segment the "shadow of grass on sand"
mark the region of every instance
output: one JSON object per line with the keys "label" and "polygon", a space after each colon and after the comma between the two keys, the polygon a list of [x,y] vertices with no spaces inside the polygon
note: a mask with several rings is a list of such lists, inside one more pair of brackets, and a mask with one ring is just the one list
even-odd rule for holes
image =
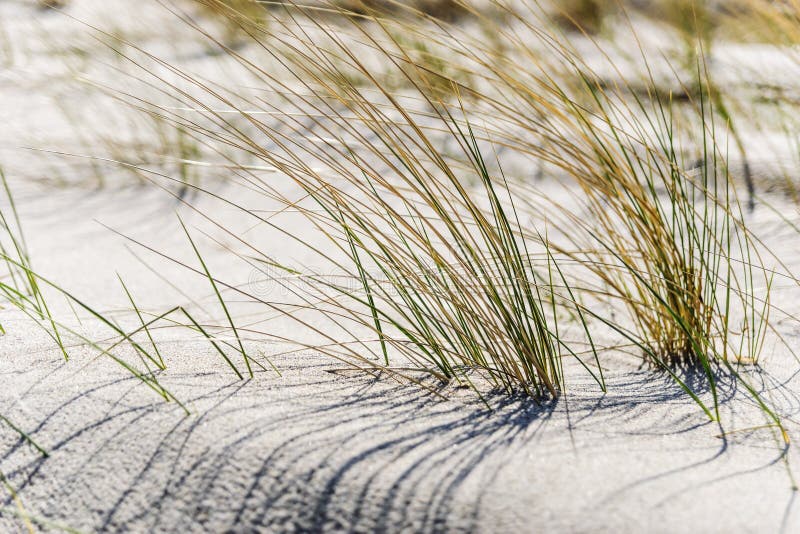
{"label": "shadow of grass on sand", "polygon": [[[602,396],[594,385],[576,385],[567,400],[537,404],[525,398],[494,395],[488,399],[491,411],[466,392],[445,403],[412,387],[384,379],[340,378],[306,369],[278,381],[223,382],[216,373],[173,376],[171,386],[195,413],[185,418],[176,407],[151,401],[131,379],[99,379],[77,395],[40,385],[27,391],[27,403],[39,402],[45,415],[36,421],[32,433],[49,446],[50,458],[35,457],[21,442],[8,443],[0,463],[33,513],[88,530],[247,531],[252,529],[312,531],[479,531],[507,520],[497,502],[536,502],[554,483],[552,466],[573,462],[582,455],[625,455],[628,447],[661,447],[661,438],[701,432],[707,437],[718,433],[699,410],[667,377],[643,371],[611,377],[609,394]],[[657,482],[718,461],[727,453],[728,439],[718,439],[689,457],[678,452],[672,464],[632,477],[606,480],[593,505],[600,506]],[[785,386],[762,376],[761,387],[782,392],[786,406],[800,404]],[[735,383],[720,383],[722,406],[738,402]],[[515,492],[515,479],[535,480],[539,487],[529,487],[530,499]],[[785,452],[776,447],[759,464],[764,470],[779,462]],[[736,477],[736,471],[719,475]]]}

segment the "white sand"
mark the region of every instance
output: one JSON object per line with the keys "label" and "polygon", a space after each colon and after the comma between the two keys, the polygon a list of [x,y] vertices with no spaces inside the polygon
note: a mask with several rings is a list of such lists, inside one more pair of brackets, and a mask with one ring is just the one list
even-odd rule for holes
{"label": "white sand", "polygon": [[[467,390],[448,390],[446,402],[413,385],[346,371],[331,373],[342,366],[311,351],[274,359],[283,375],[260,371],[254,380],[239,381],[207,344],[179,329],[158,331],[170,369],[159,378],[192,412],[188,417],[175,403],[166,403],[116,364],[85,348],[73,348],[68,364],[42,330],[13,309],[0,310],[0,321],[8,333],[0,339],[0,412],[32,435],[51,455],[43,459],[6,427],[0,424],[0,466],[31,515],[84,531],[231,532],[263,531],[607,532],[800,532],[800,514],[791,476],[800,460],[795,446],[788,449],[769,427],[763,414],[744,392],[723,384],[721,410],[727,438],[669,378],[623,361],[608,364],[609,394],[603,395],[594,383],[574,373],[569,398],[540,406],[527,399],[490,398],[491,412]],[[130,186],[130,178],[104,169],[119,182],[99,192],[84,187],[55,192],[27,182],[59,171],[67,181],[84,179],[89,165],[57,160],[52,168],[16,146],[38,139],[39,145],[86,152],[54,109],[60,89],[85,116],[97,112],[58,66],[42,61],[48,50],[16,51],[16,65],[0,72],[1,163],[9,170],[37,270],[124,324],[133,319],[114,272],[119,271],[145,309],[158,312],[186,300],[130,256],[123,240],[94,221],[102,222],[190,262],[191,250],[177,230],[175,200],[152,188]],[[799,440],[800,385],[796,363],[769,343],[762,374],[749,377],[783,418],[790,435]],[[10,33],[27,31],[27,24],[74,37],[77,28],[12,1],[0,4],[0,21]],[[179,266],[142,254],[162,273],[219,316],[207,283]],[[253,273],[206,245],[208,263],[228,281],[246,284]],[[25,532],[13,499],[1,491],[0,532]],[[755,217],[774,246],[787,238],[777,218],[759,210]],[[98,339],[110,334],[83,312],[75,327]],[[250,340],[249,349],[274,355],[285,347]],[[214,211],[232,227],[246,227],[240,215]],[[242,322],[253,319],[254,309],[232,304]],[[795,326],[779,323],[780,333],[796,344]],[[264,247],[279,246],[294,257],[290,246],[264,235]],[[799,305],[793,294],[778,292],[786,309]],[[90,2],[77,2],[75,15],[91,16]],[[277,334],[293,326],[279,320],[268,324]],[[51,302],[57,313],[71,313],[61,298]],[[160,20],[149,7],[140,13],[141,21]],[[157,45],[158,24],[142,39]],[[184,209],[182,213],[191,227],[203,222]],[[796,253],[785,256],[795,266]]]}
{"label": "white sand", "polygon": [[[111,365],[95,364],[79,371],[79,363],[62,364],[55,353],[18,351],[18,358],[4,357],[2,407],[52,453],[44,461],[4,431],[2,438],[2,468],[18,488],[29,512],[89,531],[249,531],[259,526],[272,531],[485,531],[658,532],[794,532],[800,525],[800,514],[779,449],[767,430],[736,434],[724,441],[693,404],[667,381],[646,373],[614,374],[606,397],[576,387],[569,401],[537,408],[528,401],[493,399],[494,412],[458,398],[444,403],[419,394],[417,388],[357,378],[338,378],[325,372],[331,362],[309,355],[292,362],[280,360],[284,378],[260,376],[251,382],[236,382],[222,366],[202,357],[194,346],[169,349],[172,364],[166,384],[195,412],[187,418],[174,406],[166,405]],[[734,429],[764,422],[744,400],[722,406]],[[4,514],[0,528],[15,532],[21,525]]]}

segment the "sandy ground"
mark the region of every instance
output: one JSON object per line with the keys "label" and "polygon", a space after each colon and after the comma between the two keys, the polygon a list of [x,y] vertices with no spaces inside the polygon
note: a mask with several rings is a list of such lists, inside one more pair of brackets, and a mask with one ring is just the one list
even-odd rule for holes
{"label": "sandy ground", "polygon": [[[77,364],[63,365],[54,353],[4,359],[3,380],[15,384],[3,391],[2,402],[52,453],[42,461],[6,434],[3,438],[2,468],[18,486],[28,511],[88,531],[155,531],[160,532],[291,531],[572,532],[794,532],[800,523],[800,513],[778,448],[767,430],[735,435],[724,441],[689,402],[666,382],[641,373],[614,375],[609,396],[575,390],[569,402],[539,407],[525,401],[493,399],[494,412],[458,399],[442,402],[421,396],[416,389],[381,381],[334,377],[325,371],[331,364],[307,354],[300,362],[280,362],[285,375],[281,379],[261,377],[249,382],[234,381],[219,367],[185,346],[170,352],[173,359],[192,361],[192,366],[175,365],[167,383],[193,410],[191,417],[159,401],[115,368],[97,364],[77,373]],[[724,407],[743,427],[761,422],[744,414],[741,405]],[[19,522],[4,514],[0,526],[5,532],[22,530]]]}
{"label": "sandy ground", "polygon": [[[467,390],[446,390],[447,402],[409,383],[355,373],[312,351],[273,357],[282,375],[259,371],[253,380],[238,380],[206,343],[175,328],[157,332],[170,369],[159,379],[191,412],[162,400],[116,364],[81,346],[71,349],[68,363],[39,327],[12,309],[3,309],[0,320],[7,332],[0,340],[0,412],[33,436],[51,455],[43,459],[6,426],[0,426],[0,469],[16,489],[26,512],[49,523],[89,532],[408,531],[453,532],[799,532],[800,512],[793,481],[799,460],[796,447],[786,447],[752,400],[733,384],[720,386],[726,435],[667,377],[620,360],[607,368],[609,392],[603,395],[594,383],[574,373],[568,399],[539,405],[528,399],[488,397],[489,409]],[[79,65],[76,72],[42,59],[52,52],[46,40],[31,39],[37,46],[14,46],[13,60],[0,74],[0,163],[9,171],[36,269],[119,322],[132,318],[115,273],[120,272],[144,308],[155,313],[187,300],[127,252],[130,244],[98,223],[106,224],[186,262],[193,258],[185,238],[177,230],[175,200],[157,189],[135,185],[123,174],[113,187],[53,189],[30,181],[31,177],[80,181],[90,170],[72,160],[47,160],[17,147],[29,145],[87,152],[56,105],[67,101],[82,114],[100,114],[71,80],[95,67]],[[747,375],[782,416],[791,436],[800,440],[800,387],[796,361],[769,345],[762,372]],[[47,14],[33,15],[28,3],[0,0],[0,25],[11,35],[48,35],[57,46],[77,27]],[[205,308],[216,303],[203,279],[141,250],[143,258]],[[219,249],[206,247],[208,265],[234,283],[253,284],[253,272]],[[753,217],[773,245],[790,238],[778,218],[761,208]],[[26,532],[17,504],[2,492],[1,532]],[[141,39],[157,47],[158,10],[143,7],[137,15],[142,26],[153,26]],[[82,311],[72,325],[97,340],[109,335]],[[209,68],[190,41],[185,51],[166,47],[198,69]],[[233,228],[247,228],[239,216],[207,203],[206,207]],[[286,347],[251,338],[248,347],[267,356],[282,352]],[[240,321],[257,320],[251,307],[232,304]],[[180,211],[191,228],[203,224],[201,219],[184,209]],[[796,343],[797,330],[790,321],[779,332]],[[90,16],[89,2],[76,2],[75,16]],[[61,298],[51,301],[55,312],[72,313]],[[292,326],[280,320],[268,323],[277,333]],[[787,310],[797,303],[790,293],[780,293]],[[216,191],[238,196],[229,185],[215,183]],[[288,246],[264,235],[264,246]],[[75,36],[72,47],[89,46]]]}
{"label": "sandy ground", "polygon": [[[166,403],[116,364],[78,347],[67,364],[39,328],[12,310],[4,310],[0,318],[8,334],[0,340],[0,410],[28,432],[52,454],[43,459],[5,427],[0,433],[0,467],[14,484],[29,514],[85,531],[323,531],[622,532],[791,532],[800,527],[800,512],[791,479],[798,461],[796,447],[787,451],[769,428],[749,430],[767,422],[750,398],[730,385],[722,386],[722,416],[730,433],[726,438],[667,377],[621,364],[609,368],[609,393],[603,396],[593,382],[572,379],[570,399],[539,406],[527,399],[490,398],[491,412],[468,391],[447,391],[447,402],[412,385],[337,369],[341,366],[310,351],[274,359],[283,376],[260,371],[253,380],[239,381],[206,344],[179,331],[165,331],[162,349],[169,366],[162,383],[191,409],[189,417],[174,403]],[[118,268],[142,302],[175,302],[159,279],[131,260],[123,241],[95,221],[139,230],[174,225],[173,200],[139,188],[118,191],[50,193],[44,213],[40,194],[22,197],[20,209],[39,270],[112,315],[125,301],[112,273]],[[792,359],[771,357],[762,374],[749,377],[780,410],[792,435],[800,429],[792,420],[800,411],[799,385]],[[25,531],[10,498],[4,495],[1,531]],[[187,246],[172,232],[149,232],[150,243],[173,250]],[[99,340],[105,335],[81,312],[83,331]],[[207,286],[187,280],[186,285],[212,304]],[[251,342],[251,349],[269,354],[282,351],[280,346]],[[141,202],[153,208],[145,224],[141,220]],[[224,254],[210,250],[209,263],[223,260]]]}
{"label": "sandy ground", "polygon": [[[645,371],[613,372],[609,378],[610,393],[602,396],[594,384],[573,384],[570,400],[539,406],[522,399],[492,398],[490,412],[468,392],[449,392],[450,400],[444,402],[414,386],[330,371],[338,366],[310,352],[277,359],[283,377],[260,373],[251,381],[239,381],[203,344],[186,342],[163,346],[171,368],[162,381],[193,413],[187,417],[176,405],[165,403],[114,364],[79,354],[66,364],[33,327],[4,312],[3,322],[9,333],[2,342],[2,411],[31,433],[52,455],[43,460],[6,430],[0,435],[1,467],[18,489],[28,512],[85,531],[305,531],[422,531],[529,532],[559,530],[570,532],[793,532],[800,524],[800,513],[789,475],[797,460],[794,447],[782,458],[783,448],[768,429],[732,433],[726,438],[670,380]],[[725,389],[722,412],[730,431],[764,424],[764,418],[744,395]],[[761,378],[784,414],[796,414],[800,407],[797,379],[779,371]],[[7,513],[0,516],[0,530],[23,531],[20,522]]]}

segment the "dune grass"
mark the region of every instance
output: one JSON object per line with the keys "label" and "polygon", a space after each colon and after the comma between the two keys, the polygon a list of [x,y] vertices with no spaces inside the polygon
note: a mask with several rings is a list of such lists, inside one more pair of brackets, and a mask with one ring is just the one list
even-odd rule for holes
{"label": "dune grass", "polygon": [[[303,215],[329,245],[313,249],[335,274],[332,278],[285,262],[236,235],[248,254],[239,258],[276,272],[293,303],[261,302],[269,308],[293,316],[312,309],[330,319],[321,350],[341,359],[396,371],[395,358],[445,381],[467,381],[476,370],[496,386],[540,396],[564,390],[563,356],[578,362],[605,387],[593,328],[609,329],[633,345],[639,356],[668,372],[715,419],[717,373],[722,369],[738,377],[737,364],[757,361],[766,334],[771,281],[746,226],[721,139],[730,134],[730,123],[710,81],[701,42],[692,73],[672,69],[681,85],[696,84],[687,102],[676,103],[662,93],[647,61],[637,86],[608,84],[559,33],[547,31],[541,10],[497,4],[504,26],[474,10],[480,35],[442,21],[375,14],[333,27],[305,15],[309,8],[284,5],[290,16],[271,14],[265,23],[227,6],[226,17],[263,52],[284,67],[281,73],[270,72],[179,12],[175,12],[259,80],[263,90],[280,98],[280,105],[245,96],[194,77],[171,64],[168,68],[199,91],[192,93],[146,71],[176,95],[176,106],[160,107],[125,94],[128,100],[192,136],[234,150],[229,164],[236,166],[236,150],[283,174],[301,194],[289,198],[279,187],[243,166],[234,172],[267,198]],[[503,172],[505,153],[541,166],[580,193],[577,211],[554,198],[544,198],[526,181]],[[680,376],[681,365],[701,368],[713,399],[710,407]],[[303,240],[262,215],[232,202],[262,225],[280,231],[288,239]],[[381,59],[379,69],[360,59],[365,50]],[[613,65],[611,55],[597,40],[598,56]],[[413,44],[418,37],[428,43],[423,55]],[[197,115],[174,112],[193,108]]]}
{"label": "dune grass", "polygon": [[[528,29],[528,37],[497,31],[511,42],[505,45],[536,65],[531,71],[510,68],[510,60],[490,55],[477,42],[459,43],[458,50],[474,64],[479,64],[492,82],[491,91],[473,89],[469,95],[488,106],[479,112],[496,133],[516,128],[516,137],[502,139],[507,146],[545,161],[578,186],[581,193],[578,210],[554,206],[557,224],[571,229],[564,238],[571,246],[557,245],[558,250],[578,262],[601,282],[596,288],[624,305],[634,326],[625,333],[647,357],[665,369],[685,360],[702,366],[714,392],[714,363],[736,360],[756,361],[764,340],[769,304],[770,277],[761,263],[751,235],[743,223],[743,214],[730,173],[720,128],[739,142],[726,110],[720,111],[716,87],[709,81],[701,44],[694,79],[700,80],[698,93],[676,114],[676,104],[661,97],[651,74],[645,73],[644,81],[649,98],[643,98],[630,86],[607,87],[580,55],[563,42],[540,42],[546,53],[529,44],[543,38],[539,24],[530,14],[517,14],[518,25]],[[558,67],[539,57],[566,56],[568,78],[555,79]],[[682,145],[696,146],[700,156],[695,160]]]}
{"label": "dune grass", "polygon": [[[534,255],[528,248],[534,240],[527,238],[508,187],[493,176],[470,123],[447,112],[440,115],[469,165],[459,169],[435,152],[434,142],[408,113],[404,126],[370,119],[371,103],[354,101],[350,112],[364,114],[355,121],[334,107],[314,126],[337,140],[324,140],[328,153],[290,138],[295,134],[308,135],[289,113],[281,121],[284,132],[241,112],[259,132],[286,149],[281,155],[266,149],[210,108],[205,110],[219,123],[231,148],[245,147],[267,167],[284,171],[308,203],[292,202],[244,166],[235,171],[257,186],[264,196],[298,209],[328,242],[330,249],[313,249],[335,274],[323,276],[285,263],[253,247],[253,258],[242,258],[303,280],[304,289],[286,288],[301,304],[262,303],[280,310],[314,309],[329,319],[333,332],[324,332],[327,344],[315,348],[358,365],[403,373],[411,367],[445,381],[469,382],[474,372],[507,391],[520,389],[535,397],[557,397],[565,388],[561,358],[566,354],[580,363],[604,387],[604,381],[584,315],[551,251],[544,245]],[[560,324],[566,314],[579,324],[578,343],[568,341]],[[339,177],[336,183],[304,161],[318,159]],[[364,135],[375,135],[384,150],[363,151]],[[189,122],[176,126],[190,134],[216,135]],[[215,278],[202,267],[224,307]],[[265,226],[272,224],[260,215],[240,207]],[[304,238],[283,230],[285,237],[302,242]],[[233,321],[225,308],[231,330],[238,339]],[[465,184],[469,181],[482,185],[479,190]],[[423,150],[418,154],[408,149],[409,144]],[[163,119],[175,119],[165,109]],[[249,24],[261,25],[243,14]],[[196,184],[183,184],[203,192]]]}
{"label": "dune grass", "polygon": [[[457,50],[445,39],[441,47],[454,58],[458,52],[482,68],[492,90],[470,90],[470,96],[489,107],[479,112],[495,133],[516,128],[516,137],[502,140],[512,148],[549,162],[581,188],[581,211],[572,212],[567,208],[554,210],[562,226],[572,228],[565,239],[574,246],[558,248],[599,278],[603,292],[625,304],[635,328],[630,330],[642,352],[665,369],[685,359],[702,366],[714,392],[713,363],[733,361],[756,361],[766,332],[771,280],[755,249],[754,240],[743,223],[744,217],[728,167],[726,150],[718,139],[726,134],[742,144],[707,69],[701,37],[691,79],[679,83],[697,85],[695,94],[677,115],[675,103],[661,96],[645,56],[644,84],[648,98],[624,82],[615,87],[607,87],[577,51],[541,32],[542,22],[529,13],[512,13],[519,25],[514,34],[496,28],[496,34],[509,41],[502,49],[514,51],[537,66],[530,71],[510,68],[511,60],[490,53],[480,42],[459,40]],[[559,57],[569,77],[556,78],[559,67],[539,57]],[[693,160],[682,145],[696,146],[700,157]],[[752,201],[752,186],[747,175],[748,203]],[[528,35],[522,38],[519,26],[527,29]],[[598,53],[607,54],[598,42]]]}
{"label": "dune grass", "polygon": [[[631,54],[621,56],[608,41],[583,34],[582,50],[558,29],[553,13],[536,4],[494,2],[490,11],[462,3],[471,16],[455,25],[435,15],[423,17],[418,5],[389,4],[389,10],[329,5],[322,11],[341,17],[317,17],[320,9],[286,2],[254,15],[234,2],[203,1],[249,44],[232,43],[177,7],[169,8],[219,50],[215,53],[244,67],[257,87],[256,93],[195,76],[126,41],[117,55],[143,68],[138,73],[170,99],[167,105],[127,91],[113,95],[146,112],[158,125],[171,125],[185,144],[212,147],[232,178],[284,211],[300,214],[326,244],[307,239],[237,200],[220,197],[184,172],[163,174],[140,164],[122,164],[142,178],[178,184],[177,200],[193,207],[182,191],[192,190],[245,212],[254,223],[314,252],[323,266],[294,265],[228,228],[211,213],[198,212],[247,252],[230,252],[280,285],[285,302],[266,299],[209,273],[197,243],[189,238],[202,267],[193,270],[210,281],[234,340],[228,347],[241,354],[246,368],[243,374],[213,337],[189,315],[187,326],[207,336],[238,376],[254,373],[223,293],[233,292],[323,338],[314,348],[360,367],[407,375],[420,371],[444,381],[472,383],[476,375],[507,391],[521,390],[535,397],[556,396],[566,388],[564,361],[577,364],[604,388],[602,356],[619,347],[667,372],[714,418],[719,373],[740,378],[738,365],[757,362],[769,327],[771,273],[762,265],[762,251],[749,231],[730,166],[728,142],[742,146],[728,109],[707,65],[708,32],[696,29],[703,19],[685,21],[687,47],[693,50],[691,65],[680,54],[655,67],[631,24],[625,42],[638,43],[639,69],[634,79],[620,74]],[[543,193],[519,165],[563,186],[566,196]],[[700,368],[713,401],[701,400],[704,390],[681,379],[684,367]],[[681,93],[676,99],[662,87],[664,66]],[[213,165],[178,154],[177,162]],[[326,327],[306,317],[315,313],[327,318]],[[149,353],[149,362],[161,368],[164,358]],[[625,21],[626,9],[617,5],[613,17]],[[596,64],[620,76],[612,83]]]}
{"label": "dune grass", "polygon": [[[7,209],[0,210],[0,255],[4,268],[0,281],[0,293],[3,303],[19,310],[48,335],[65,360],[70,360],[70,349],[76,346],[88,347],[117,363],[166,401],[173,401],[182,406],[179,400],[159,383],[158,379],[144,359],[148,360],[161,370],[165,367],[164,360],[155,344],[152,344],[155,357],[133,338],[144,331],[152,343],[148,328],[153,321],[145,322],[134,303],[131,295],[123,282],[123,287],[142,321],[142,326],[127,333],[104,314],[86,303],[56,283],[42,276],[33,268],[16,205],[4,173],[0,168],[0,173]],[[89,338],[65,322],[68,317],[58,318],[52,313],[48,301],[53,296],[59,296],[66,299],[75,314],[77,309],[88,314],[109,328],[112,333],[111,341],[98,342]],[[40,454],[47,456],[47,449],[11,419],[0,413],[0,428],[7,427]],[[115,354],[114,349],[127,342],[143,358],[144,369]],[[2,334],[7,333],[1,325]]]}

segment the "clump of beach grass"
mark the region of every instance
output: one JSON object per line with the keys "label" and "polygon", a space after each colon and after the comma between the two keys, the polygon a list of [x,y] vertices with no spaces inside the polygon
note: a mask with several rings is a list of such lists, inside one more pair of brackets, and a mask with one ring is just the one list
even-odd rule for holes
{"label": "clump of beach grass", "polygon": [[[431,72],[431,63],[417,64],[396,41],[383,50],[388,58],[398,58],[408,70],[426,73],[412,80],[422,99],[431,94],[425,82],[430,76],[447,79],[474,103],[472,115],[488,127],[487,136],[498,135],[498,144],[548,163],[555,172],[575,184],[581,193],[578,210],[549,201],[529,205],[565,231],[566,245],[548,244],[592,274],[584,279],[599,282],[594,290],[582,285],[589,293],[601,294],[628,309],[629,322],[616,320],[613,325],[598,313],[589,313],[635,343],[646,358],[672,373],[690,394],[695,395],[672,371],[679,363],[701,366],[714,396],[717,365],[732,369],[728,362],[757,361],[768,328],[770,275],[762,263],[752,235],[744,224],[744,216],[727,161],[721,129],[741,145],[716,88],[710,81],[700,44],[693,79],[700,80],[698,94],[676,114],[676,104],[660,96],[650,73],[643,76],[650,98],[642,97],[624,83],[607,88],[578,52],[544,32],[532,13],[509,11],[517,23],[514,33],[496,26],[494,34],[505,42],[503,56],[464,34],[443,33],[439,54],[451,56],[450,70],[458,60],[475,77],[486,81],[468,87],[445,72]],[[687,155],[686,144],[699,152],[698,159]],[[393,22],[383,21],[381,30]],[[528,68],[518,68],[527,59]]]}
{"label": "clump of beach grass", "polygon": [[[293,147],[282,154],[254,149],[261,162],[284,174],[298,191],[293,199],[273,184],[242,166],[237,173],[265,197],[304,217],[326,245],[315,245],[257,211],[225,199],[221,200],[251,216],[255,225],[275,229],[283,238],[308,247],[324,264],[324,270],[290,264],[221,225],[211,214],[199,212],[245,249],[244,253],[231,252],[280,286],[293,301],[268,300],[205,273],[210,282],[282,314],[325,339],[323,344],[304,345],[365,370],[376,369],[411,378],[418,371],[443,381],[471,384],[476,375],[509,392],[519,390],[535,397],[557,397],[565,388],[562,357],[572,356],[604,387],[602,372],[593,349],[585,362],[563,335],[563,310],[567,308],[583,327],[581,341],[593,347],[584,318],[558,265],[546,246],[532,255],[511,195],[488,174],[487,164],[470,127],[451,116],[449,123],[473,167],[457,170],[444,162],[419,157],[405,148],[410,144],[433,147],[421,128],[400,129],[394,124],[369,123],[366,116],[353,122],[351,114],[332,111],[314,124],[328,136],[322,142],[330,152],[323,154],[297,140],[306,129],[288,116],[279,129],[259,122],[260,131],[276,144]],[[365,139],[361,124],[369,124],[373,134],[387,141],[380,163],[347,138]],[[323,328],[302,316],[310,310],[328,320]],[[479,180],[481,189],[465,186],[466,172]],[[194,184],[186,184],[201,195],[210,192]],[[237,330],[226,310],[232,332]],[[191,208],[190,199],[178,199]]]}
{"label": "clump of beach grass", "polygon": [[[392,370],[392,354],[443,380],[465,380],[475,369],[506,390],[521,389],[533,395],[556,394],[564,385],[562,356],[574,358],[603,385],[599,352],[591,332],[608,328],[633,346],[637,355],[669,373],[712,419],[718,418],[716,386],[720,371],[734,377],[762,402],[739,372],[738,364],[758,361],[768,326],[771,278],[748,229],[729,167],[725,142],[728,124],[715,104],[701,45],[692,78],[701,82],[688,99],[677,104],[659,90],[646,57],[641,80],[645,93],[625,82],[606,84],[577,50],[548,28],[539,8],[513,8],[497,2],[506,27],[475,11],[476,24],[495,37],[490,43],[456,25],[377,16],[332,29],[299,9],[290,17],[274,15],[267,25],[230,15],[256,47],[283,67],[275,73],[218,40],[189,18],[183,18],[257,78],[265,94],[276,95],[277,102],[244,95],[193,77],[174,65],[168,68],[198,91],[190,93],[159,77],[165,89],[175,88],[176,105],[146,109],[200,139],[211,140],[255,158],[300,189],[300,196],[288,196],[274,183],[242,166],[234,174],[272,201],[303,215],[332,248],[313,248],[346,284],[277,258],[221,226],[249,252],[238,256],[276,277],[300,303],[282,304],[244,295],[313,329],[327,340],[317,348],[341,360]],[[504,154],[527,160],[578,192],[577,208],[540,194],[528,181],[504,173]],[[680,375],[683,366],[700,368],[713,398],[711,406]],[[223,199],[291,240],[304,240],[245,206]],[[323,332],[298,316],[310,310],[328,317],[330,328]],[[428,50],[422,59],[405,44],[425,36]],[[614,60],[598,41],[590,42],[614,69]],[[392,90],[384,83],[388,75],[405,81]],[[570,313],[580,336],[560,318]],[[250,125],[233,124],[231,114]],[[302,289],[285,280],[303,280]],[[380,61],[367,62],[366,50]]]}
{"label": "clump of beach grass", "polygon": [[[577,362],[604,387],[604,381],[584,315],[545,240],[524,237],[530,221],[522,221],[507,183],[490,173],[492,153],[481,146],[471,123],[458,109],[447,109],[432,100],[427,103],[455,141],[462,165],[443,158],[423,126],[385,91],[387,105],[403,116],[401,121],[383,121],[386,112],[359,98],[356,90],[338,70],[332,73],[339,88],[356,91],[349,99],[332,91],[312,97],[287,92],[285,83],[249,63],[268,89],[277,89],[297,105],[297,113],[275,114],[263,107],[264,118],[237,106],[227,95],[220,100],[231,107],[224,115],[196,100],[172,107],[184,109],[188,103],[207,117],[222,136],[213,133],[209,122],[184,121],[168,107],[147,107],[193,135],[247,151],[265,166],[279,172],[299,191],[299,199],[289,199],[275,184],[243,166],[234,172],[265,197],[303,215],[327,243],[326,247],[307,244],[326,265],[326,274],[288,263],[224,228],[249,252],[239,258],[271,273],[298,302],[279,304],[239,290],[240,294],[287,315],[326,340],[312,348],[365,368],[375,368],[403,375],[414,369],[444,381],[471,382],[476,375],[507,391],[521,390],[535,397],[556,397],[566,388],[562,360],[566,356]],[[277,229],[286,239],[304,243],[305,238],[280,227],[264,216],[230,200],[230,204],[249,214],[256,223]],[[305,72],[296,71],[299,82],[326,84],[320,55],[317,63],[304,61]],[[277,17],[264,27],[242,16],[242,32],[265,31],[284,23],[281,32],[291,32],[291,27]],[[247,120],[273,149],[229,121],[230,110]],[[309,309],[329,319],[327,327],[318,327],[301,317]],[[564,315],[577,327],[574,344],[565,334]],[[212,92],[201,80],[191,79],[202,91]],[[285,40],[286,50],[296,45],[293,34]],[[234,284],[220,282],[220,286],[236,292]],[[200,193],[209,192],[194,184],[186,184]],[[212,213],[201,216],[213,221]]]}

